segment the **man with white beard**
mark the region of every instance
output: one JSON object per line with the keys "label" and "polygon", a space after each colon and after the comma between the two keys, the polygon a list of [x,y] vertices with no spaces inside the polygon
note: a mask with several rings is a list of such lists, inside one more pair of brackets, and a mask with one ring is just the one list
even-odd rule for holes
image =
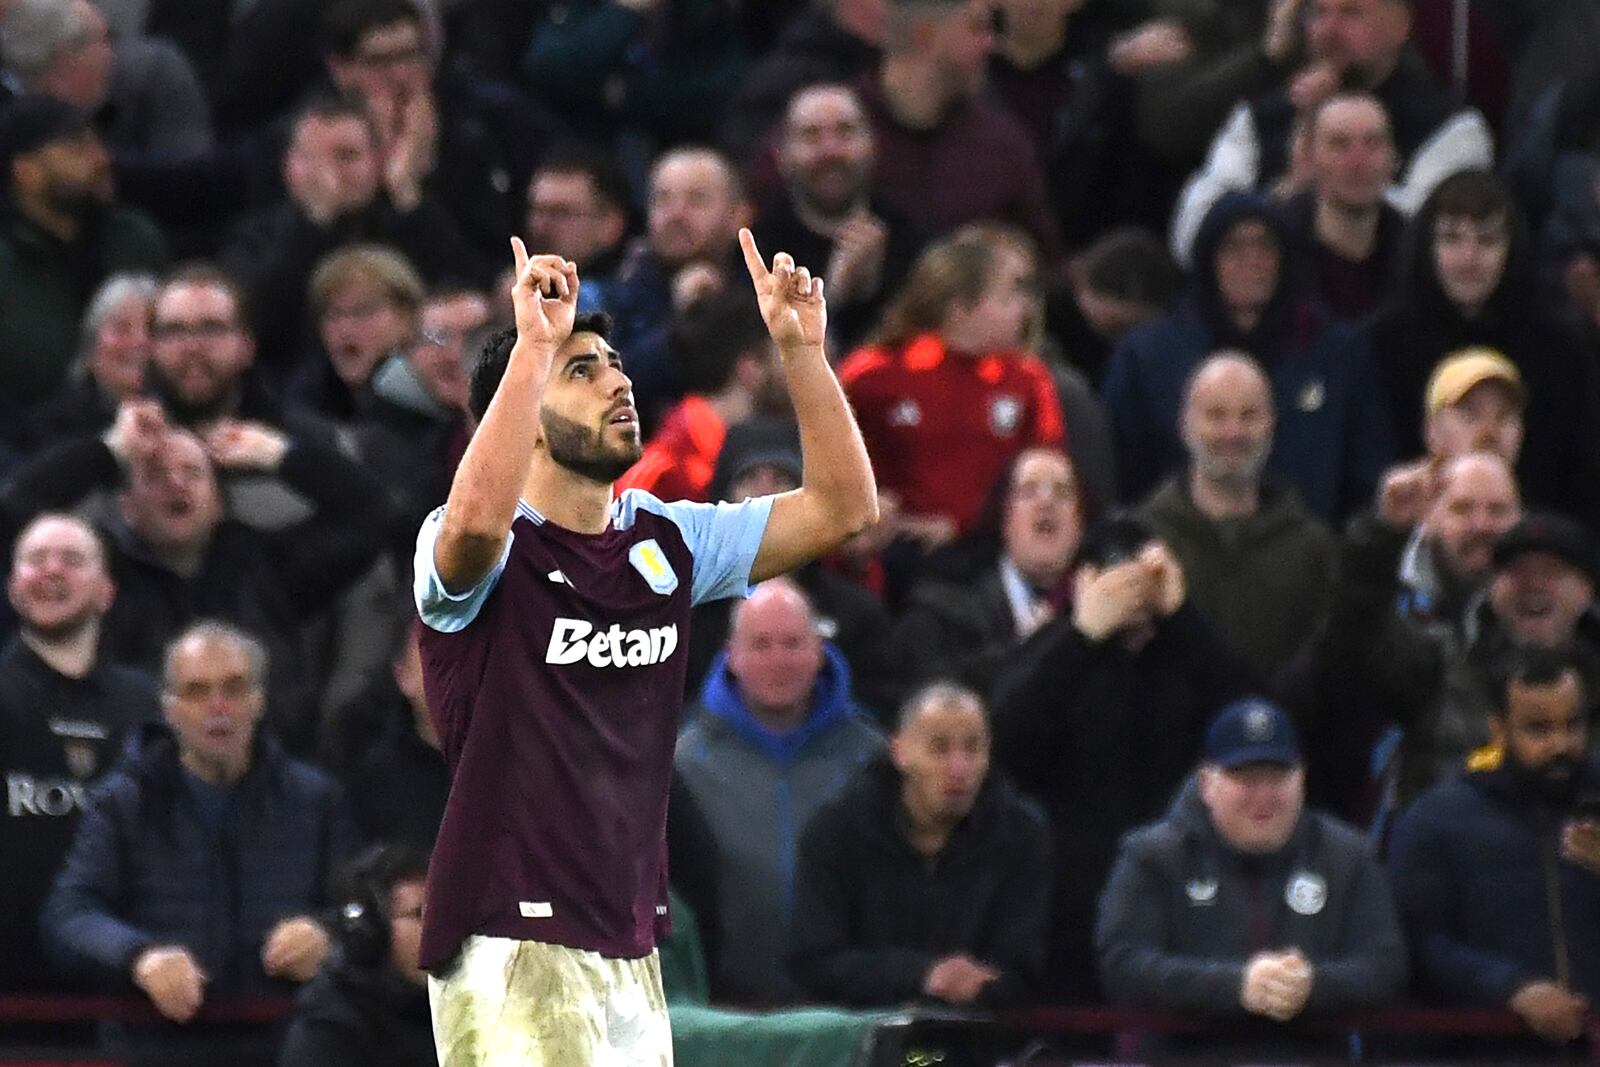
{"label": "man with white beard", "polygon": [[1189,381],[1180,418],[1180,433],[1189,457],[1188,467],[1164,481],[1143,504],[1141,513],[1181,562],[1192,602],[1222,638],[1266,679],[1278,674],[1315,633],[1332,600],[1337,542],[1324,524],[1307,511],[1294,487],[1264,473],[1273,442],[1275,415],[1270,382],[1257,362],[1242,351],[1220,350],[1201,363]]}
{"label": "man with white beard", "polygon": [[105,662],[100,643],[101,622],[115,595],[100,538],[86,522],[68,514],[44,513],[25,526],[16,542],[7,586],[10,602],[20,621],[20,631],[0,651],[0,772],[5,778],[5,807],[0,812],[0,854],[8,858],[0,867],[0,899],[8,902],[0,919],[0,992],[43,992],[47,970],[37,942],[38,913],[69,845],[88,789],[117,758],[127,728],[156,717],[155,682],[145,673]]}

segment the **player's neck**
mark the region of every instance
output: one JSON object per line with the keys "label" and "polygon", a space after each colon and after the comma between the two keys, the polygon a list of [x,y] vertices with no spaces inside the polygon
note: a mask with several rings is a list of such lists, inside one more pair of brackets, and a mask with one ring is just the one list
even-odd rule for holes
{"label": "player's neck", "polygon": [[549,521],[560,527],[584,534],[599,534],[609,526],[612,497],[612,486],[587,479],[553,462],[545,461],[546,457],[537,454],[523,488],[522,498]]}

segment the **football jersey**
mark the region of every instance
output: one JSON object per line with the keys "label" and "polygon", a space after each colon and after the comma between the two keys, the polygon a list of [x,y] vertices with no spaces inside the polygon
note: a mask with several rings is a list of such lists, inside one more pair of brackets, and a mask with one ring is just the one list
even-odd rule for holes
{"label": "football jersey", "polygon": [[900,348],[868,347],[851,354],[840,366],[839,379],[857,415],[880,488],[897,494],[906,510],[917,515],[948,515],[964,533],[970,530],[997,479],[1011,458],[1033,445],[1060,445],[1064,439],[1063,420],[1055,385],[1043,363],[1017,352],[991,352],[972,358],[950,354],[936,334],[922,334]]}
{"label": "football jersey", "polygon": [[469,934],[549,942],[617,958],[646,956],[666,926],[665,819],[673,752],[682,707],[690,608],[703,601],[744,595],[771,507],[770,496],[735,504],[665,503],[634,489],[614,501],[611,524],[599,535],[567,531],[520,502],[500,561],[476,587],[453,595],[442,586],[433,559],[444,508],[429,516],[418,535],[414,596],[424,624],[421,646],[426,700],[452,774],[452,786],[430,865],[421,955],[424,968],[448,962]]}

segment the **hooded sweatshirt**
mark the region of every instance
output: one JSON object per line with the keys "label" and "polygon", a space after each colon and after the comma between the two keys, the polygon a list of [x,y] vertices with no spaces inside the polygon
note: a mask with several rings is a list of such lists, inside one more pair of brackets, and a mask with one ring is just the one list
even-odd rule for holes
{"label": "hooded sweatshirt", "polygon": [[710,962],[713,999],[746,1004],[776,1004],[796,1000],[798,991],[787,976],[786,957],[798,837],[813,813],[839,793],[861,764],[884,747],[883,738],[852,699],[848,665],[832,644],[824,644],[824,664],[813,689],[810,714],[792,731],[774,732],[751,713],[727,667],[725,653],[716,659],[676,746],[676,769],[708,823],[718,846],[717,896],[721,913],[704,919],[717,925],[718,956]]}
{"label": "hooded sweatshirt", "polygon": [[[1302,292],[1291,272],[1291,235],[1273,203],[1256,194],[1232,193],[1223,196],[1207,216],[1196,239],[1194,285],[1174,313],[1131,330],[1117,346],[1102,387],[1112,419],[1124,500],[1142,500],[1162,477],[1185,466],[1187,458],[1178,430],[1185,386],[1195,367],[1218,348],[1244,349],[1262,364],[1271,380],[1278,421],[1268,467],[1295,487],[1311,512],[1328,521],[1342,519],[1369,496],[1392,457],[1390,421],[1359,329],[1335,319]],[[1239,330],[1226,310],[1215,271],[1216,251],[1232,228],[1248,220],[1264,222],[1280,249],[1280,279],[1258,323],[1250,331]]]}

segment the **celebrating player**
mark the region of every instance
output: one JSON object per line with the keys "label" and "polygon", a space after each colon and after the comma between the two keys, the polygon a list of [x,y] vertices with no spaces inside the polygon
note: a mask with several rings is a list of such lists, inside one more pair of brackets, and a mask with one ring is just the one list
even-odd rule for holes
{"label": "celebrating player", "polygon": [[516,329],[491,338],[472,376],[470,404],[480,421],[444,505],[427,519],[419,535],[414,572],[427,700],[452,771],[453,784],[429,873],[421,962],[428,969],[435,1037],[442,1067],[671,1063],[670,1034],[654,944],[666,916],[665,817],[692,605],[747,593],[749,586],[828,551],[877,519],[875,485],[861,436],[824,354],[824,283],[781,252],[767,268],[748,229],[739,236],[763,316],[780,354],[801,432],[804,472],[799,490],[731,505],[665,503],[634,489],[613,500],[612,481],[637,459],[642,445],[629,385],[603,316],[575,314],[579,282],[575,265],[556,256],[530,255],[514,237]]}

